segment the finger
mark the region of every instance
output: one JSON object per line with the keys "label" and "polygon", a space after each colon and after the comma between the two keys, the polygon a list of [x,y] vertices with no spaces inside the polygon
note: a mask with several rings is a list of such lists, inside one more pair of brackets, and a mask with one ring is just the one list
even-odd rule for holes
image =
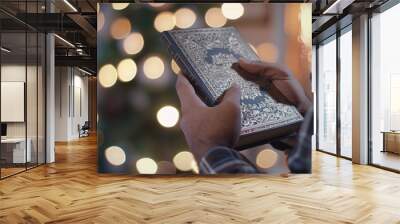
{"label": "finger", "polygon": [[264,64],[256,62],[252,62],[241,58],[240,60],[239,58],[238,64],[240,67],[240,68],[249,73],[254,75],[258,75],[262,74],[264,70],[266,67]]}
{"label": "finger", "polygon": [[181,103],[182,110],[193,107],[198,106],[205,106],[205,105],[197,95],[191,84],[189,82],[183,75],[178,75],[177,78],[176,85],[176,89],[179,99]]}
{"label": "finger", "polygon": [[263,81],[284,80],[288,78],[288,72],[279,69],[273,65],[268,63],[262,62],[253,62],[243,59],[239,59],[238,63],[241,69],[242,68],[245,72],[246,70],[249,74],[261,76],[259,78]]}
{"label": "finger", "polygon": [[240,104],[241,92],[239,87],[235,82],[230,88],[226,90],[223,96],[222,100],[220,104],[221,105],[228,104],[226,103],[232,104],[240,108]]}

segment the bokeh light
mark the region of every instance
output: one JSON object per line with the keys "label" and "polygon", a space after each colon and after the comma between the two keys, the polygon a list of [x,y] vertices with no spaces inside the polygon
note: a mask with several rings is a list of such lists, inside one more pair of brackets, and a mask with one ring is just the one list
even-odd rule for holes
{"label": "bokeh light", "polygon": [[171,67],[172,71],[176,74],[179,74],[181,72],[180,68],[177,63],[176,63],[174,59],[172,59],[171,62]]}
{"label": "bokeh light", "polygon": [[136,163],[136,167],[137,171],[141,174],[154,174],[156,173],[158,168],[157,164],[153,159],[149,158],[140,158]]}
{"label": "bokeh light", "polygon": [[98,78],[100,85],[106,88],[108,88],[112,86],[116,83],[118,77],[116,68],[112,65],[111,64],[107,64],[103,66],[102,66],[100,70],[99,71]]}
{"label": "bokeh light", "polygon": [[182,171],[189,171],[193,170],[193,163],[194,157],[192,153],[188,151],[182,151],[180,152],[174,156],[173,160],[173,164],[174,162],[176,168]]}
{"label": "bokeh light", "polygon": [[126,37],[131,31],[131,25],[130,21],[126,18],[122,17],[117,19],[112,23],[110,31],[111,35],[114,39],[122,39]]}
{"label": "bokeh light", "polygon": [[167,30],[172,30],[176,24],[176,19],[173,13],[166,11],[165,12],[161,12],[161,13],[157,15],[154,21],[154,27],[158,32],[169,31]]}
{"label": "bokeh light", "polygon": [[112,147],[108,147],[105,151],[105,156],[107,161],[111,164],[115,166],[119,166],[126,162],[126,157],[125,153],[123,149],[117,146],[110,146]]}
{"label": "bokeh light", "polygon": [[215,28],[221,27],[225,25],[227,21],[228,20],[224,17],[220,8],[209,8],[205,15],[205,21],[208,26]]}
{"label": "bokeh light", "polygon": [[165,106],[158,110],[157,114],[156,116],[158,121],[163,127],[170,128],[176,125],[179,119],[179,112],[175,107],[171,106],[167,105],[169,106]]}
{"label": "bokeh light", "polygon": [[161,7],[162,7],[167,3],[148,3],[149,5],[156,8]]}
{"label": "bokeh light", "polygon": [[118,75],[118,79],[123,82],[128,82],[132,80],[136,75],[137,71],[137,67],[135,62],[132,59],[128,58],[126,59],[124,59],[118,64],[117,69]]}
{"label": "bokeh light", "polygon": [[115,10],[122,10],[128,7],[130,3],[112,3],[112,8]]}
{"label": "bokeh light", "polygon": [[188,28],[192,26],[195,23],[196,19],[196,15],[191,9],[185,8],[181,8],[175,12],[176,24],[177,27],[182,28]]}
{"label": "bokeh light", "polygon": [[104,26],[105,22],[105,18],[103,13],[101,12],[99,12],[97,18],[97,30],[98,32],[102,30]]}
{"label": "bokeh light", "polygon": [[153,56],[146,59],[143,66],[143,70],[146,77],[150,79],[157,79],[161,77],[164,71],[164,64],[160,57],[154,56]]}
{"label": "bokeh light", "polygon": [[158,167],[157,174],[176,174],[176,169],[173,163],[168,161],[161,161],[157,163]]}
{"label": "bokeh light", "polygon": [[257,166],[264,169],[269,168],[275,165],[278,159],[278,154],[274,151],[270,149],[264,149],[257,154],[256,161]]}
{"label": "bokeh light", "polygon": [[221,8],[222,12],[222,13],[227,19],[234,20],[240,18],[244,13],[244,8],[242,4],[240,3],[223,3]]}
{"label": "bokeh light", "polygon": [[133,32],[126,37],[123,42],[123,46],[124,50],[126,53],[131,55],[139,53],[143,48],[144,46],[144,39],[141,33],[135,32]]}
{"label": "bokeh light", "polygon": [[199,170],[198,165],[195,159],[193,159],[191,165],[192,170],[194,173],[199,174]]}
{"label": "bokeh light", "polygon": [[279,52],[277,48],[274,44],[266,42],[257,46],[257,53],[261,60],[272,63],[276,63],[278,59],[279,55],[278,56]]}

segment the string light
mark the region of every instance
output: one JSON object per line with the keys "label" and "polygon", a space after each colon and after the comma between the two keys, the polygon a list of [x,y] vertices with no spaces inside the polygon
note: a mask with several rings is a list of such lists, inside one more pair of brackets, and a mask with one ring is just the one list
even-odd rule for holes
{"label": "string light", "polygon": [[278,59],[278,54],[279,52],[277,48],[274,44],[266,42],[257,46],[257,48],[258,56],[264,61],[272,63],[276,63]]}
{"label": "string light", "polygon": [[144,40],[143,35],[137,32],[133,32],[126,37],[123,42],[123,46],[124,50],[126,53],[131,55],[139,53],[143,48],[144,46]]}
{"label": "string light", "polygon": [[158,111],[156,116],[159,123],[159,124],[163,126],[163,127],[170,128],[176,125],[179,119],[179,112],[175,107],[171,106],[168,105],[163,107]]}
{"label": "string light", "polygon": [[131,31],[131,25],[130,21],[126,18],[122,17],[124,18],[119,18],[114,21],[111,26],[110,33],[111,31],[111,36],[115,39],[122,39],[129,35],[129,34]]}
{"label": "string light", "polygon": [[107,161],[111,164],[115,166],[119,166],[126,162],[126,157],[125,153],[123,149],[117,146],[110,146],[112,147],[108,147],[105,151],[105,156]]}
{"label": "string light", "polygon": [[173,161],[174,164],[176,168],[182,171],[190,171],[193,169],[193,165],[192,165],[194,158],[193,154],[191,152],[187,151],[182,151],[180,152],[174,156]]}
{"label": "string light", "polygon": [[173,13],[166,11],[167,12],[162,12],[156,16],[155,20],[154,21],[154,27],[158,32],[169,31],[167,30],[172,30],[176,24],[176,19]]}
{"label": "string light", "polygon": [[136,75],[137,71],[137,67],[135,62],[132,59],[128,58],[127,59],[121,60],[117,67],[118,75],[119,80],[123,82],[128,82],[132,80]]}
{"label": "string light", "polygon": [[116,68],[113,65],[109,64],[105,64],[107,65],[102,66],[100,70],[99,69],[99,74],[98,76],[99,82],[103,87],[108,88],[112,86],[116,83],[117,79],[117,72]]}
{"label": "string light", "polygon": [[150,6],[158,8],[158,7],[162,7],[166,4],[164,3],[148,3]]}
{"label": "string light", "polygon": [[264,149],[257,154],[256,161],[257,166],[264,169],[272,167],[277,162],[278,156],[276,152],[270,149]]}
{"label": "string light", "polygon": [[158,57],[157,56],[153,56],[146,59],[143,66],[143,70],[146,77],[150,79],[157,79],[161,77],[164,71],[164,64],[162,60]]}
{"label": "string light", "polygon": [[171,61],[171,67],[172,71],[176,74],[179,74],[181,72],[180,68],[177,64],[173,58]]}
{"label": "string light", "polygon": [[212,8],[208,9],[205,15],[205,21],[208,26],[215,28],[221,27],[225,25],[227,21],[228,20],[224,17],[220,8]]}
{"label": "string light", "polygon": [[240,3],[223,3],[221,8],[222,12],[222,13],[226,18],[231,20],[235,20],[241,17],[244,13],[244,8],[242,4]]}
{"label": "string light", "polygon": [[130,3],[112,3],[112,8],[115,10],[122,10],[128,7]]}
{"label": "string light", "polygon": [[196,15],[191,9],[185,8],[181,8],[175,12],[176,24],[177,27],[182,28],[188,28],[192,26],[195,23],[196,19]]}
{"label": "string light", "polygon": [[141,158],[136,162],[136,166],[137,170],[140,174],[154,174],[156,173],[158,168],[157,164],[153,159],[149,158]]}

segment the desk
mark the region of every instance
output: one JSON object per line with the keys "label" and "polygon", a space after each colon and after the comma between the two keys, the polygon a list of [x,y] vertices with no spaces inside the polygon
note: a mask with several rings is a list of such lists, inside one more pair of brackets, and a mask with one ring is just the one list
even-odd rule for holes
{"label": "desk", "polygon": [[383,133],[383,151],[381,152],[390,152],[400,154],[400,131],[386,131],[381,133]]}
{"label": "desk", "polygon": [[26,152],[25,149],[25,138],[4,138],[6,139],[1,139],[1,147],[2,152],[1,153],[2,159],[5,159],[6,163],[20,163],[31,162],[31,145],[32,143],[30,138],[27,138],[27,143]]}

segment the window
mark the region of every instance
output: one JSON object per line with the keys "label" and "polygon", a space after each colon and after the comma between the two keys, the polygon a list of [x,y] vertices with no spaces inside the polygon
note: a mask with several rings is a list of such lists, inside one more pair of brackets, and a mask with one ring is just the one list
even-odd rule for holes
{"label": "window", "polygon": [[400,99],[400,64],[398,60],[398,55],[400,51],[400,30],[396,28],[400,19],[400,4],[399,4],[379,14],[374,15],[371,20],[371,30],[372,28],[371,45],[371,80],[370,84],[371,88],[370,107],[370,135],[372,143],[371,154],[371,162],[376,165],[383,166],[391,169],[400,170]]}
{"label": "window", "polygon": [[324,151],[332,153],[336,153],[336,105],[336,39],[334,38],[332,40],[319,46],[318,51],[318,106],[318,146],[317,144],[318,149]]}

